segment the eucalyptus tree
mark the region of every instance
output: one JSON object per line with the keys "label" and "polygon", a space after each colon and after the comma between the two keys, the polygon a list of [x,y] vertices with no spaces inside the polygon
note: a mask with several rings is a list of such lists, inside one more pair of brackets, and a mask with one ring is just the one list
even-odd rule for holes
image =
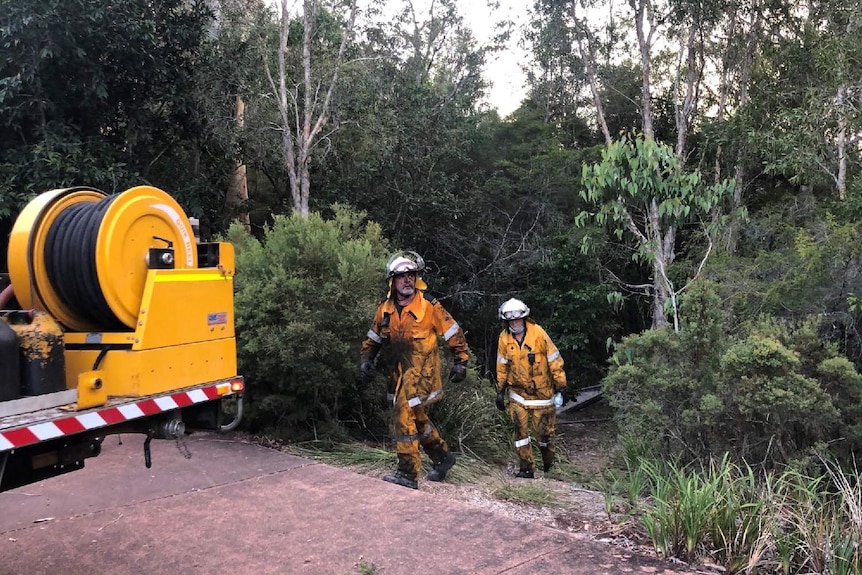
{"label": "eucalyptus tree", "polygon": [[[581,61],[581,83],[575,87],[591,99],[596,128],[606,147],[604,162],[585,169],[583,198],[596,206],[595,221],[602,220],[602,214],[613,214],[621,225],[614,229],[623,239],[622,231],[631,232],[637,261],[647,264],[650,281],[634,291],[653,298],[653,327],[665,326],[667,311],[674,312],[676,292],[668,272],[676,257],[679,222],[664,212],[669,197],[685,198],[685,202],[708,207],[700,213],[705,217],[731,183],[716,175],[713,189],[700,183],[699,169],[688,166],[697,156],[691,140],[692,130],[703,122],[709,101],[703,99],[712,79],[706,72],[710,67],[710,40],[725,19],[726,3],[721,0],[630,0],[619,7],[612,2],[584,0],[542,0],[535,4],[536,10],[548,15],[548,22],[567,30],[571,48]],[[630,172],[640,174],[625,185],[645,187],[609,193],[617,185],[603,178],[616,162],[629,165]],[[665,196],[661,194],[696,174],[698,185],[687,184]],[[665,141],[672,147],[674,159],[664,157]],[[627,106],[638,115],[617,114]],[[636,131],[646,138],[619,136]],[[582,211],[580,223],[586,222]]]}
{"label": "eucalyptus tree", "polygon": [[[348,45],[351,41],[357,12],[357,0],[349,0],[340,26],[338,46],[334,52],[330,49],[328,55],[325,42],[331,38],[321,31],[322,16],[327,13],[339,16],[338,5],[326,6],[322,0],[303,0],[300,13],[301,31],[292,26],[294,17],[291,13],[288,0],[280,0],[280,30],[276,76],[267,68],[269,81],[278,103],[282,149],[294,210],[304,217],[309,216],[310,166],[313,149],[325,134],[333,98],[343,66]],[[292,31],[301,34],[300,43],[291,44]],[[290,61],[289,49],[299,53]]]}
{"label": "eucalyptus tree", "polygon": [[[538,108],[542,110],[545,123],[565,126],[581,124],[584,108],[589,103],[584,93],[586,87],[595,85],[587,81],[595,74],[593,59],[583,60],[573,45],[578,32],[568,25],[567,2],[556,0],[541,0],[534,5],[529,26],[524,33],[524,38],[530,45],[532,52],[532,64],[526,68],[530,100]],[[584,144],[582,135],[564,140],[564,145]],[[607,132],[607,127],[603,124],[604,114],[597,114],[596,119],[601,124],[603,132]]]}
{"label": "eucalyptus tree", "polygon": [[713,211],[732,194],[732,181],[727,180],[714,184],[705,184],[698,170],[686,172],[669,146],[657,143],[649,136],[623,137],[603,150],[602,162],[584,166],[582,198],[596,206],[595,211],[581,211],[576,222],[582,225],[591,219],[608,228],[619,240],[628,235],[635,241],[631,259],[649,265],[652,271],[652,283],[628,287],[651,297],[653,302],[653,328],[663,328],[667,322],[667,314],[671,315],[675,332],[680,328],[677,295],[688,286],[676,287],[669,269],[675,258],[676,229],[689,222],[708,222],[705,238],[707,243],[698,271],[702,268],[712,248],[709,230],[720,223],[720,219],[712,218]]}
{"label": "eucalyptus tree", "polygon": [[423,13],[419,3],[400,2],[395,13],[382,15],[362,30],[362,41],[344,77],[350,89],[335,96],[340,116],[340,131],[332,136],[330,152],[315,174],[320,180],[323,207],[333,200],[343,200],[368,211],[370,217],[381,223],[390,237],[423,250],[440,239],[437,227],[443,222],[456,221],[467,207],[458,198],[480,176],[471,165],[479,141],[480,121],[486,115],[477,108],[486,86],[481,71],[488,48],[477,47],[471,31],[466,27],[454,1],[435,2]]}
{"label": "eucalyptus tree", "polygon": [[255,147],[248,142],[259,140],[259,134],[248,135],[268,105],[261,106],[268,87],[261,53],[266,51],[267,39],[277,34],[277,27],[272,6],[264,0],[212,0],[216,17],[211,30],[211,56],[206,73],[207,87],[211,97],[204,101],[201,112],[206,118],[210,129],[228,143],[232,165],[227,184],[225,203],[227,219],[237,219],[249,230],[251,225],[250,212],[253,204],[249,197],[248,170],[250,165],[253,170],[263,163]]}

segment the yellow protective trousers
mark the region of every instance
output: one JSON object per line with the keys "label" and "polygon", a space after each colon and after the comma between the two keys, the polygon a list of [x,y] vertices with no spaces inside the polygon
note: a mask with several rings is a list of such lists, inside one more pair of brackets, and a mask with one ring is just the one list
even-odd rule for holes
{"label": "yellow protective trousers", "polygon": [[547,468],[554,463],[555,449],[553,442],[555,431],[556,410],[554,406],[529,409],[514,401],[509,401],[509,413],[514,427],[513,440],[516,453],[519,459],[520,470],[529,471],[535,471],[534,457],[529,430],[530,419],[532,419],[533,432],[538,442],[544,466]]}
{"label": "yellow protective trousers", "polygon": [[395,442],[398,461],[398,470],[414,480],[419,477],[421,470],[421,463],[420,444],[434,464],[442,462],[448,450],[448,446],[428,417],[425,405],[419,404],[411,407],[407,401],[399,400],[394,407],[393,420],[393,438]]}

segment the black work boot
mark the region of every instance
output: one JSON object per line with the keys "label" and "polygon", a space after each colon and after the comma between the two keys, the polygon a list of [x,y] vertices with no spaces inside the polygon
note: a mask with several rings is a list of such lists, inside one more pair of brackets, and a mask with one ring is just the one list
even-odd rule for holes
{"label": "black work boot", "polygon": [[516,478],[523,478],[534,479],[535,475],[533,470],[525,469],[520,469],[515,475]]}
{"label": "black work boot", "polygon": [[456,461],[454,454],[451,451],[446,453],[446,454],[440,463],[434,463],[433,468],[427,475],[426,480],[438,482],[443,481],[446,477],[449,470],[455,465]]}
{"label": "black work boot", "polygon": [[551,460],[547,462],[544,462],[543,467],[543,469],[544,473],[548,473],[554,465],[554,462],[555,461]]}
{"label": "black work boot", "polygon": [[399,470],[398,470],[393,474],[384,476],[382,479],[387,482],[407,487],[414,489],[418,489],[418,481],[407,474]]}

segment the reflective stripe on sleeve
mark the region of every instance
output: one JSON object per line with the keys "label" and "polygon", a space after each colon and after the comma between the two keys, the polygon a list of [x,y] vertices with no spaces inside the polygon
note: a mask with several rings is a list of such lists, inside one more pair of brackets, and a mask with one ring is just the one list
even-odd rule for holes
{"label": "reflective stripe on sleeve", "polygon": [[503,364],[507,364],[508,362],[507,358],[506,358],[502,356],[498,356],[497,361],[498,363]]}
{"label": "reflective stripe on sleeve", "polygon": [[524,398],[518,394],[512,391],[509,392],[509,397],[513,400],[526,407],[538,407],[553,406],[553,399],[541,400],[528,400]]}
{"label": "reflective stripe on sleeve", "polygon": [[559,358],[560,358],[560,353],[558,350],[550,354],[547,358],[548,362],[551,362]]}
{"label": "reflective stripe on sleeve", "polygon": [[367,334],[367,337],[373,341],[379,344],[382,343],[382,339],[377,333],[370,329],[369,330]]}
{"label": "reflective stripe on sleeve", "polygon": [[442,394],[442,390],[437,390],[424,397],[413,397],[408,400],[408,406],[412,408],[417,406],[423,403],[426,403],[431,400]]}
{"label": "reflective stripe on sleeve", "polygon": [[456,321],[443,335],[443,339],[447,341],[457,333],[460,329],[460,327]]}
{"label": "reflective stripe on sleeve", "polygon": [[514,445],[516,448],[525,446],[530,445],[531,441],[531,437],[526,437],[528,438],[521,439],[514,442]]}
{"label": "reflective stripe on sleeve", "polygon": [[423,431],[419,435],[419,440],[424,439],[430,436],[433,430],[433,426],[429,423]]}

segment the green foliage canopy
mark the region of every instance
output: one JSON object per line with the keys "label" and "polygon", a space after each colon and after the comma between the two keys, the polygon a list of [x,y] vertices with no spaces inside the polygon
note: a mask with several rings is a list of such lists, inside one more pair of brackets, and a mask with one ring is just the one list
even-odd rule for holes
{"label": "green foliage canopy", "polygon": [[102,0],[0,0],[0,46],[0,122],[5,134],[0,144],[0,217],[15,213],[30,196],[45,190],[72,185],[90,185],[113,193],[144,182],[163,187],[188,204],[212,206],[213,186],[224,174],[219,163],[225,161],[225,150],[214,140],[205,138],[206,117],[197,113],[198,103],[207,95],[199,80],[199,69],[208,57],[208,31],[214,17],[206,2],[185,0],[109,2]]}

